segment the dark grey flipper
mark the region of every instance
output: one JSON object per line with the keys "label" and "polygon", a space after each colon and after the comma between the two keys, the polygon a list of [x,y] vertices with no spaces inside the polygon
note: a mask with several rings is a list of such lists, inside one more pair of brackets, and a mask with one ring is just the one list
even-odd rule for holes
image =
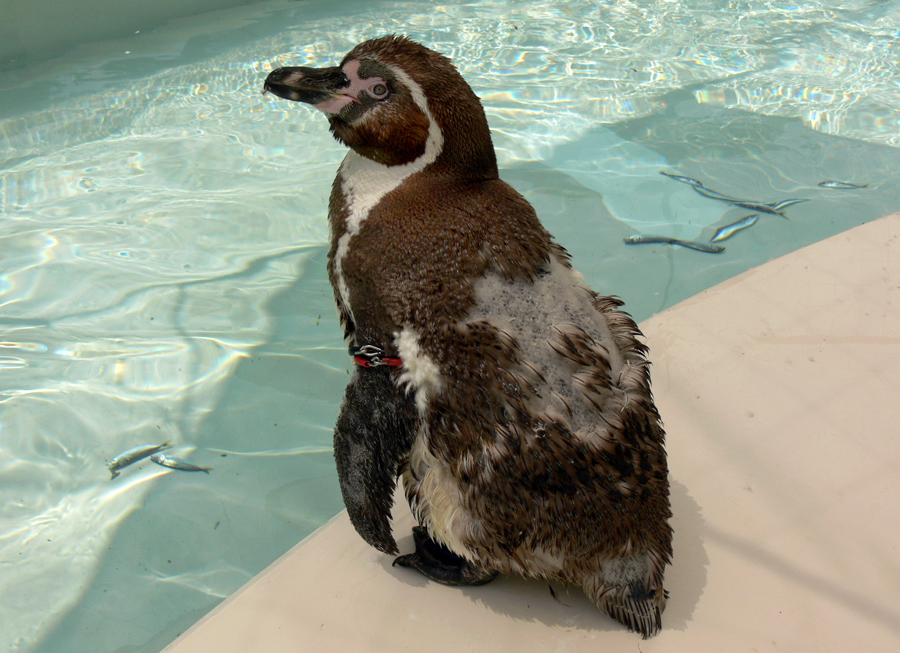
{"label": "dark grey flipper", "polygon": [[483,570],[431,539],[423,527],[418,526],[413,528],[413,535],[416,549],[414,553],[401,556],[395,559],[393,565],[411,568],[415,569],[430,579],[445,585],[458,586],[472,586],[483,585],[493,580],[499,573],[492,570]]}
{"label": "dark grey flipper", "polygon": [[390,519],[399,466],[408,456],[413,441],[416,413],[412,399],[404,394],[393,382],[388,367],[356,368],[345,393],[334,434],[334,452],[342,495],[352,524],[363,539],[372,546],[387,554],[396,554],[398,549],[391,532]]}

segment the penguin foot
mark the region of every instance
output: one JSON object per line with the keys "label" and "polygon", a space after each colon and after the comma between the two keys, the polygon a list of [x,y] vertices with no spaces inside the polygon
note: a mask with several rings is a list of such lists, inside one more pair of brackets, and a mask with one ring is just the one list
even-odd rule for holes
{"label": "penguin foot", "polygon": [[499,572],[480,569],[464,558],[454,553],[447,548],[431,539],[423,527],[418,526],[413,528],[413,535],[415,546],[415,553],[400,556],[394,560],[393,566],[414,568],[428,578],[439,583],[452,586],[474,586],[486,584],[496,578]]}

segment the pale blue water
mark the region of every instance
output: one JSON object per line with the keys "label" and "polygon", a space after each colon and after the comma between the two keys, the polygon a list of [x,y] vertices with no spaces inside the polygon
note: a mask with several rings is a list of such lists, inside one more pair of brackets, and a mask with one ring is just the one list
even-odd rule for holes
{"label": "pale blue water", "polygon": [[[308,108],[259,95],[266,72],[280,65],[330,65],[361,40],[389,32],[404,33],[451,56],[486,105],[504,178],[525,194],[596,290],[621,295],[639,320],[760,263],[900,208],[900,2],[854,2],[837,11],[824,2],[717,2],[474,2],[459,6],[393,2],[266,3],[171,23],[121,42],[85,46],[51,61],[4,71],[0,81],[0,651],[157,651],[251,577],[342,508],[330,449],[332,428],[349,369],[324,271],[326,201],[343,149],[329,136],[324,118]],[[737,220],[749,211],[700,197],[687,186],[658,175],[660,169],[696,178],[715,191],[764,202],[806,197],[783,217],[764,215],[716,255],[663,246],[625,246],[621,238],[640,231],[707,241],[716,226]],[[105,463],[133,445],[169,440],[181,457],[214,469],[209,475],[172,472],[144,460],[111,481]],[[827,190],[816,185],[827,178],[868,184],[863,190]]]}

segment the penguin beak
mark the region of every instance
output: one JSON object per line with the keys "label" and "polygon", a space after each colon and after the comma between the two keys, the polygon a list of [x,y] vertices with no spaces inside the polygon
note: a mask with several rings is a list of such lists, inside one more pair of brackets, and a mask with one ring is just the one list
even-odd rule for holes
{"label": "penguin beak", "polygon": [[328,114],[338,113],[345,105],[359,101],[348,93],[351,81],[343,71],[338,67],[320,69],[304,67],[284,67],[272,71],[267,77],[264,83],[263,94],[270,92],[282,99],[309,104]]}

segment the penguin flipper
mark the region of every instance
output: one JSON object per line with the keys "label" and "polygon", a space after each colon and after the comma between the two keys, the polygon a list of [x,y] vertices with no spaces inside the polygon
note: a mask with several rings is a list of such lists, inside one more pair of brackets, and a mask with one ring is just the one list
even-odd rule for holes
{"label": "penguin flipper", "polygon": [[400,464],[407,458],[412,445],[416,416],[414,404],[394,383],[387,368],[356,369],[346,389],[334,433],[334,452],[343,500],[354,528],[367,543],[386,554],[396,554],[398,550],[391,531],[390,519],[394,492]]}
{"label": "penguin flipper", "polygon": [[495,579],[499,572],[480,568],[431,539],[422,526],[413,527],[413,536],[416,549],[414,553],[398,557],[394,560],[393,565],[415,569],[433,581],[449,586],[472,586],[483,585]]}

